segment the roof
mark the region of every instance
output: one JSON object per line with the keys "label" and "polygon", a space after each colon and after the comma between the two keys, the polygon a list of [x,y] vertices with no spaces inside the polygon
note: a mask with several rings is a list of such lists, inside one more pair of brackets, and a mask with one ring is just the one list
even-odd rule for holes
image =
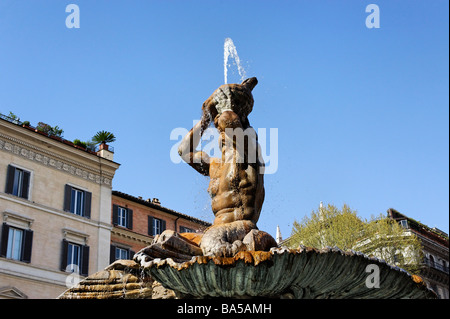
{"label": "roof", "polygon": [[392,208],[387,210],[389,217],[395,220],[407,220],[410,228],[417,232],[427,236],[428,237],[448,247],[449,245],[449,239],[448,234],[436,228],[431,228],[403,214]]}
{"label": "roof", "polygon": [[119,191],[113,190],[111,195],[115,196],[132,201],[139,204],[152,208],[156,209],[174,216],[183,218],[208,227],[212,225],[211,223],[198,219],[189,215],[184,214],[157,204],[153,203],[150,201],[124,193]]}
{"label": "roof", "polygon": [[58,136],[52,135],[50,135],[42,131],[40,131],[35,127],[30,125],[26,125],[22,122],[18,120],[14,120],[9,117],[5,115],[0,114],[0,120],[7,122],[19,127],[23,127],[23,130],[26,130],[45,137],[61,143],[72,147],[81,151],[101,158],[107,161],[118,164],[118,163],[115,162],[106,158],[102,157],[96,152],[75,144],[71,141]]}

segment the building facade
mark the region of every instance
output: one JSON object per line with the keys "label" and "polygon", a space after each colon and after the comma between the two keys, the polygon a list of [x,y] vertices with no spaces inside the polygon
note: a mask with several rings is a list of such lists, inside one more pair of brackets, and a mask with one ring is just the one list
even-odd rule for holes
{"label": "building facade", "polygon": [[119,164],[94,152],[81,149],[69,141],[42,133],[29,126],[21,125],[4,117],[0,121],[0,298],[55,298],[67,289],[73,271],[78,271],[81,276],[86,276],[102,269],[108,265],[111,237],[111,202],[112,180]]}
{"label": "building facade", "polygon": [[196,218],[175,211],[162,206],[158,199],[145,199],[133,196],[117,191],[112,191],[112,203],[111,222],[113,226],[111,233],[110,260],[111,263],[119,259],[131,259],[134,253],[151,244],[154,237],[167,229],[176,231],[181,233],[186,232],[201,232],[212,224]]}
{"label": "building facade", "polygon": [[436,228],[431,228],[415,220],[400,213],[394,209],[388,209],[388,217],[398,222],[405,230],[405,232],[410,232],[417,236],[421,242],[423,249],[423,254],[424,258],[421,267],[420,275],[426,283],[428,287],[436,293],[440,299],[449,299],[449,241],[448,234]]}

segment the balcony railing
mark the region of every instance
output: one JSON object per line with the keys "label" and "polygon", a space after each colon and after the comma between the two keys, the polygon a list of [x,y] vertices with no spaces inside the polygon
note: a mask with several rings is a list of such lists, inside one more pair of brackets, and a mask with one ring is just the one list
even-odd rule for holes
{"label": "balcony railing", "polygon": [[15,119],[17,118],[12,118],[4,114],[1,114],[0,112],[0,118],[7,121],[15,124],[22,125],[22,122],[18,119],[20,118]]}
{"label": "balcony railing", "polygon": [[429,259],[430,258],[424,258],[424,264],[432,268],[439,270],[448,274],[449,274],[449,268],[444,266],[437,262]]}

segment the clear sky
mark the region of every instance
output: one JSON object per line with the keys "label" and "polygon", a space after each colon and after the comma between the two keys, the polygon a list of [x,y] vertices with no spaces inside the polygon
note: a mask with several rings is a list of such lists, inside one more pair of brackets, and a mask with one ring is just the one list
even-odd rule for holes
{"label": "clear sky", "polygon": [[[177,141],[169,139],[174,128],[190,129],[194,121],[200,118],[202,104],[218,86],[224,83],[223,54],[224,40],[229,37],[233,40],[247,76],[256,76],[260,82],[253,91],[255,106],[249,119],[254,128],[278,128],[277,152],[278,168],[276,172],[265,177],[266,197],[258,226],[274,236],[278,224],[285,239],[291,234],[292,223],[318,208],[320,201],[340,206],[346,203],[364,218],[385,213],[390,207],[431,227],[437,227],[449,233],[449,4],[447,0],[295,1],[206,0],[202,1],[48,0],[34,1],[0,0],[0,113],[12,112],[35,125],[40,121],[63,128],[65,139],[89,140],[98,130],[108,130],[116,135],[114,160],[121,164],[113,181],[113,189],[136,196],[159,198],[163,206],[212,222],[213,217],[207,192],[208,180],[184,163],[176,164],[171,161],[170,150]],[[66,28],[66,5],[77,4],[80,11],[80,28]],[[366,27],[366,6],[372,3],[379,6],[380,28]],[[227,83],[240,82],[236,66],[230,65]]]}

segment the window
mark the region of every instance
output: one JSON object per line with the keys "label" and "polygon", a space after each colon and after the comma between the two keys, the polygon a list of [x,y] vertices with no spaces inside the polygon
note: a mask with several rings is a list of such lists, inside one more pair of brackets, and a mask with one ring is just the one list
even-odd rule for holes
{"label": "window", "polygon": [[166,228],[166,223],[164,220],[152,217],[153,216],[148,216],[148,234],[152,236],[154,236],[162,233]]}
{"label": "window", "polygon": [[78,215],[83,216],[84,208],[84,192],[80,190],[73,188],[72,187],[71,194],[71,202],[70,211],[75,214]]}
{"label": "window", "polygon": [[408,221],[406,220],[402,220],[401,219],[400,224],[403,228],[407,229],[409,228],[408,225]]}
{"label": "window", "polygon": [[117,260],[121,259],[125,259],[125,260],[133,258],[135,252],[128,248],[120,247],[115,245],[111,245],[110,248],[110,263],[112,263]]}
{"label": "window", "polygon": [[195,231],[195,230],[182,226],[180,226],[180,233],[194,233]]}
{"label": "window", "polygon": [[80,254],[81,250],[80,245],[69,243],[68,243],[67,264],[68,265],[66,269],[66,271],[73,272],[79,272],[80,263],[81,257],[80,259]]}
{"label": "window", "polygon": [[61,270],[68,272],[76,272],[84,276],[88,276],[89,256],[89,246],[71,242],[63,240],[62,250],[61,265]]}
{"label": "window", "polygon": [[113,205],[113,224],[117,226],[126,227],[124,228],[132,229],[133,214],[133,210],[123,207],[117,205]]}
{"label": "window", "polygon": [[11,165],[8,166],[7,177],[6,188],[5,192],[25,199],[29,199],[30,172],[16,167]]}
{"label": "window", "polygon": [[121,259],[128,259],[129,257],[128,258],[129,253],[128,250],[122,248],[118,248],[117,246],[116,251],[116,252],[115,256],[116,260]]}
{"label": "window", "polygon": [[435,263],[434,258],[431,254],[429,257],[429,263],[431,267],[435,267]]}
{"label": "window", "polygon": [[14,227],[4,223],[2,229],[1,241],[0,246],[0,256],[15,260],[21,261],[29,263],[31,260],[31,253],[32,245],[33,231]]}
{"label": "window", "polygon": [[64,210],[80,216],[90,218],[91,210],[91,203],[92,193],[73,187],[69,185],[65,185]]}
{"label": "window", "polygon": [[118,225],[120,226],[127,227],[128,213],[127,209],[123,208],[124,207],[119,207],[118,210]]}

